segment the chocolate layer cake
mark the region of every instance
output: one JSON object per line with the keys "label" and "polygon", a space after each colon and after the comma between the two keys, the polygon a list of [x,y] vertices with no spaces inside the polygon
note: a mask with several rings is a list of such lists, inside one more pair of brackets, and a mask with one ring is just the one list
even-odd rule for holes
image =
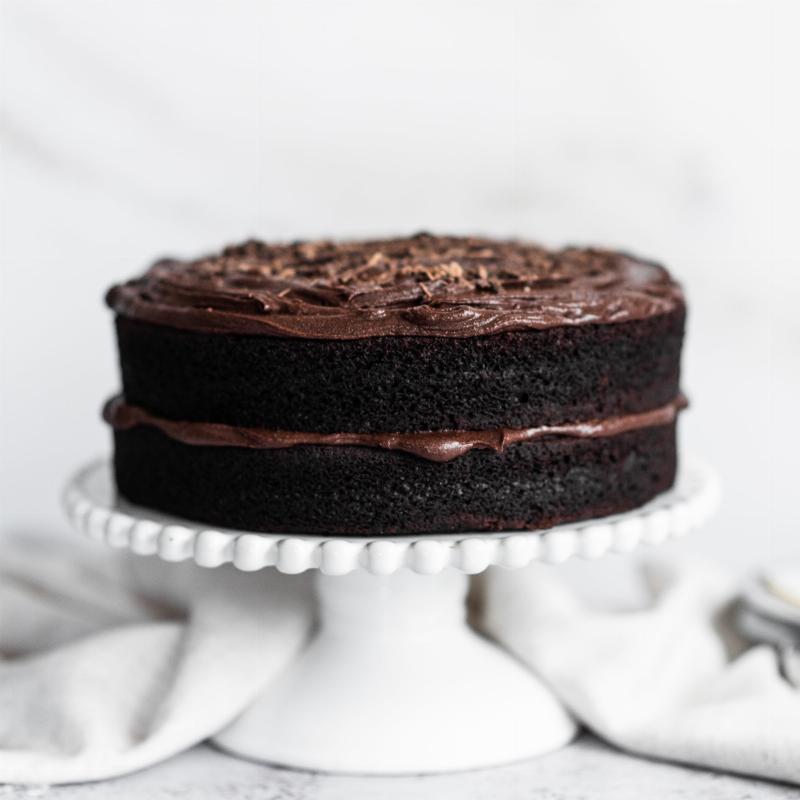
{"label": "chocolate layer cake", "polygon": [[672,485],[676,468],[675,417],[684,403],[678,387],[685,307],[680,289],[663,267],[623,254],[590,248],[549,251],[532,244],[422,235],[410,238],[350,243],[310,242],[275,246],[253,241],[195,261],[160,260],[140,278],[112,287],[106,299],[115,312],[124,393],[108,402],[103,415],[114,428],[116,481],[121,496],[134,503],[213,525],[261,531],[362,535],[538,528],[633,509]]}

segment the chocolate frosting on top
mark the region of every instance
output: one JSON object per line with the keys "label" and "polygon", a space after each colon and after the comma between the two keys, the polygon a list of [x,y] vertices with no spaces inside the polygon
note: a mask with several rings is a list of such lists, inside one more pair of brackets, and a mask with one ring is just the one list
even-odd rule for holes
{"label": "chocolate frosting on top", "polygon": [[683,303],[681,290],[662,266],[621,253],[592,248],[570,248],[554,251],[529,243],[468,237],[433,236],[425,233],[405,238],[340,243],[325,241],[271,244],[255,241],[225,248],[220,254],[189,261],[168,259],[157,262],[141,277],[110,288],[106,302],[119,314],[152,323],[193,330],[322,339],[353,339],[377,336],[426,336],[467,337],[510,331],[592,323],[613,323],[645,318],[672,311]]}

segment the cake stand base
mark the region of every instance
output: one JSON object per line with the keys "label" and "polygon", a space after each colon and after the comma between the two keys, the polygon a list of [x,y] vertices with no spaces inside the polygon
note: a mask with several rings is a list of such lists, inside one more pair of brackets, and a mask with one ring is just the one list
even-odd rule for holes
{"label": "cake stand base", "polygon": [[427,773],[486,767],[542,754],[568,742],[575,735],[576,724],[553,694],[520,661],[466,625],[467,578],[494,565],[514,570],[534,562],[559,563],[571,557],[598,558],[610,552],[630,552],[641,543],[656,544],[684,534],[704,523],[719,502],[719,486],[713,470],[691,459],[683,465],[673,488],[636,510],[614,516],[564,525],[545,531],[358,538],[270,534],[212,528],[127,504],[117,497],[108,463],[95,462],[76,473],[66,487],[63,504],[73,525],[91,539],[143,555],[155,555],[168,562],[192,560],[203,568],[231,564],[244,572],[272,568],[289,575],[315,570],[318,625],[309,645],[242,715],[215,738],[216,745],[239,756],[307,770],[367,774]]}
{"label": "cake stand base", "polygon": [[379,774],[434,772],[469,769],[522,759],[558,748],[574,738],[576,725],[549,689],[515,659],[470,629],[465,621],[467,576],[450,568],[434,578],[405,570],[385,577],[362,572],[336,577],[318,575],[316,585],[320,614],[318,631],[308,647],[243,715],[213,741],[223,749],[237,755],[281,765],[318,771]]}

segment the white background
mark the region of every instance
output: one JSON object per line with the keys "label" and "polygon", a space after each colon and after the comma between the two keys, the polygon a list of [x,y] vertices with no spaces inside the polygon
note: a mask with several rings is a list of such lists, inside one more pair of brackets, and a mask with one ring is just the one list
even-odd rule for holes
{"label": "white background", "polygon": [[717,465],[725,480],[725,505],[714,523],[684,546],[743,565],[800,552],[800,491],[796,485],[800,265],[798,257],[799,6],[791,0],[456,2],[155,2],[0,0],[0,52],[2,57],[0,319],[0,529],[17,532],[65,531],[58,504],[59,487],[73,467],[111,447],[98,408],[118,386],[110,314],[101,304],[104,288],[165,254],[191,255],[252,235],[270,238],[415,232],[420,229],[524,236],[551,244],[592,243],[619,246],[662,260],[685,282],[691,307],[684,385],[694,405],[682,420],[683,444]]}

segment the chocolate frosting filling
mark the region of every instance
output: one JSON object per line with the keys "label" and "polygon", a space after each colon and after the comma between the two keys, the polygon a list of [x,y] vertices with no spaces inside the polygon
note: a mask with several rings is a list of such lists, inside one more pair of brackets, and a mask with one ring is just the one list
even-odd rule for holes
{"label": "chocolate frosting filling", "polygon": [[681,290],[662,266],[621,253],[592,248],[551,251],[531,243],[421,234],[412,237],[372,241],[335,243],[325,241],[275,245],[254,241],[226,248],[219,254],[191,261],[165,260],[156,263],[141,277],[110,288],[106,303],[119,314],[157,324],[200,331],[322,339],[354,339],[378,336],[419,336],[470,337],[510,331],[592,323],[618,323],[666,313],[684,304]]}
{"label": "chocolate frosting filling", "polygon": [[156,428],[171,438],[189,445],[239,447],[258,449],[276,449],[305,445],[374,447],[408,452],[418,457],[437,462],[450,461],[474,449],[489,449],[499,453],[511,445],[551,437],[599,438],[613,436],[641,428],[670,424],[687,404],[685,397],[680,395],[669,403],[649,411],[606,418],[521,429],[500,428],[482,431],[461,431],[457,430],[402,433],[338,433],[330,434],[310,432],[283,431],[233,426],[216,423],[176,421],[157,417],[139,407],[126,404],[121,397],[112,398],[104,407],[103,417],[114,429],[125,430],[141,425]]}

